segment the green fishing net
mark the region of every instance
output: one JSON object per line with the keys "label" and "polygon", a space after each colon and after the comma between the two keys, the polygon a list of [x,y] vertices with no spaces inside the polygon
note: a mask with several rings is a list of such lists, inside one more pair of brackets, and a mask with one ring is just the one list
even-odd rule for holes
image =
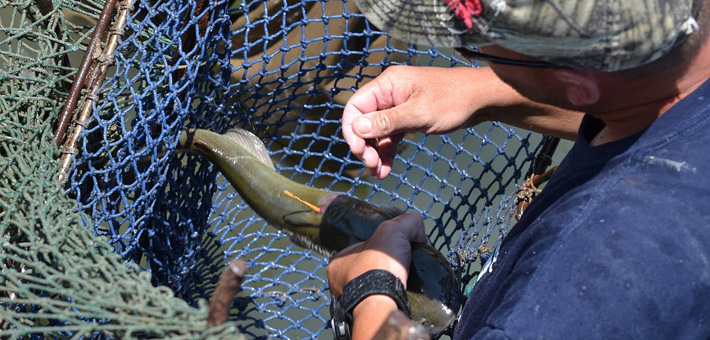
{"label": "green fishing net", "polygon": [[[77,211],[76,201],[65,194],[65,189],[58,179],[60,154],[52,134],[57,115],[66,100],[66,86],[76,69],[62,65],[63,56],[80,49],[90,30],[68,23],[60,9],[44,14],[30,2],[16,2],[3,4],[0,20],[0,150],[0,303],[0,334],[5,338],[88,338],[92,337],[127,338],[155,337],[176,339],[235,338],[239,333],[232,323],[207,331],[205,324],[207,309],[205,304],[194,307],[175,297],[168,287],[152,285],[151,275],[134,264],[125,262],[107,243],[105,238],[96,236],[86,215]],[[97,16],[98,8],[81,5],[87,16]]]}

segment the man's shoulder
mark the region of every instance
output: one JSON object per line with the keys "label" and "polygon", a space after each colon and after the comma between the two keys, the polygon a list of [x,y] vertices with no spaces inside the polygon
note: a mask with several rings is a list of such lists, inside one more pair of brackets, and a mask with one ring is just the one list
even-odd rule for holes
{"label": "man's shoulder", "polygon": [[[501,253],[493,269],[502,271],[486,284],[498,287],[481,290],[498,296],[499,307],[489,312],[483,332],[498,332],[507,336],[523,338],[554,334],[568,338],[673,338],[684,332],[704,332],[710,330],[699,315],[709,315],[710,307],[694,302],[710,295],[710,280],[704,273],[710,272],[710,228],[706,228],[710,215],[710,204],[687,196],[695,190],[702,190],[684,184],[685,188],[666,188],[662,192],[652,178],[635,177],[636,171],[628,171],[626,175],[595,188],[587,188],[559,202],[543,214],[515,239],[501,248]],[[658,167],[656,174],[671,170]]]}

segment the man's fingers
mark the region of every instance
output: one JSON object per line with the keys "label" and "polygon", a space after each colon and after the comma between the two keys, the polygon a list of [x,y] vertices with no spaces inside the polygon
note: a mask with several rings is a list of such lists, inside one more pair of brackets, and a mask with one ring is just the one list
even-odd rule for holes
{"label": "man's fingers", "polygon": [[362,155],[364,154],[366,147],[366,142],[363,138],[356,134],[353,128],[353,122],[356,118],[363,114],[355,106],[351,105],[346,105],[343,113],[342,122],[342,133],[344,138],[346,142],[349,146],[353,154],[357,157],[362,159]]}
{"label": "man's fingers", "polygon": [[383,223],[381,226],[375,233],[381,232],[385,234],[388,239],[391,232],[392,233],[400,233],[404,239],[410,242],[421,243],[427,243],[428,241],[426,234],[422,217],[416,213],[405,213]]}
{"label": "man's fingers", "polygon": [[351,152],[363,162],[370,175],[374,176],[378,179],[383,179],[390,173],[393,161],[398,149],[398,144],[404,136],[402,135],[370,139],[364,139],[355,133],[351,124],[354,113],[350,112],[349,117],[343,117],[343,135],[351,150]]}
{"label": "man's fingers", "polygon": [[370,175],[374,176],[378,179],[384,179],[391,171],[395,155],[398,153],[398,143],[402,138],[402,136],[396,136],[396,138],[386,138],[371,140],[367,140],[365,148],[360,158],[362,160]]}

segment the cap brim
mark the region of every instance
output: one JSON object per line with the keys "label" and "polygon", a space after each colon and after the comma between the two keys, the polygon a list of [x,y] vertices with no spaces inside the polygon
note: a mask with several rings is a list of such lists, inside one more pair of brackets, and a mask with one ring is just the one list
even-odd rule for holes
{"label": "cap brim", "polygon": [[439,47],[459,47],[484,43],[489,43],[483,35],[471,32],[460,20],[456,20],[454,16],[448,9],[447,3],[442,0],[355,0],[357,6],[369,21],[378,28],[386,32],[391,36],[409,43]]}

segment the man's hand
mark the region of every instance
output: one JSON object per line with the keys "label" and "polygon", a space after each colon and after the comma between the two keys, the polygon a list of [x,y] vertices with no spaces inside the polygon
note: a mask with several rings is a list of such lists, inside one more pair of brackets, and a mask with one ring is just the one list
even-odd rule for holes
{"label": "man's hand", "polygon": [[371,175],[381,179],[387,176],[391,169],[392,161],[397,151],[397,145],[408,131],[439,134],[450,132],[465,126],[469,126],[479,123],[472,114],[475,82],[470,79],[462,79],[461,74],[476,72],[478,69],[394,66],[389,68],[378,77],[361,88],[351,97],[344,109],[342,121],[343,134],[353,153],[364,162]]}
{"label": "man's hand", "polygon": [[[353,245],[335,255],[328,267],[327,273],[330,289],[335,295],[341,295],[345,284],[360,275],[372,269],[383,269],[392,273],[406,286],[411,258],[411,242],[426,243],[427,239],[422,218],[416,213],[407,213],[382,223],[369,240]],[[398,309],[394,301],[386,295],[371,295],[358,304],[353,311],[354,323],[352,331],[353,339],[371,339],[392,311]]]}
{"label": "man's hand", "polygon": [[362,160],[369,173],[379,179],[385,178],[390,172],[400,142],[406,132],[413,131],[429,134],[444,134],[463,128],[474,126],[482,122],[494,120],[542,133],[574,140],[582,116],[580,112],[566,110],[530,101],[497,77],[490,68],[473,68],[469,67],[447,68],[404,66],[393,66],[358,90],[350,99],[344,109],[342,120],[343,135],[354,155]]}

